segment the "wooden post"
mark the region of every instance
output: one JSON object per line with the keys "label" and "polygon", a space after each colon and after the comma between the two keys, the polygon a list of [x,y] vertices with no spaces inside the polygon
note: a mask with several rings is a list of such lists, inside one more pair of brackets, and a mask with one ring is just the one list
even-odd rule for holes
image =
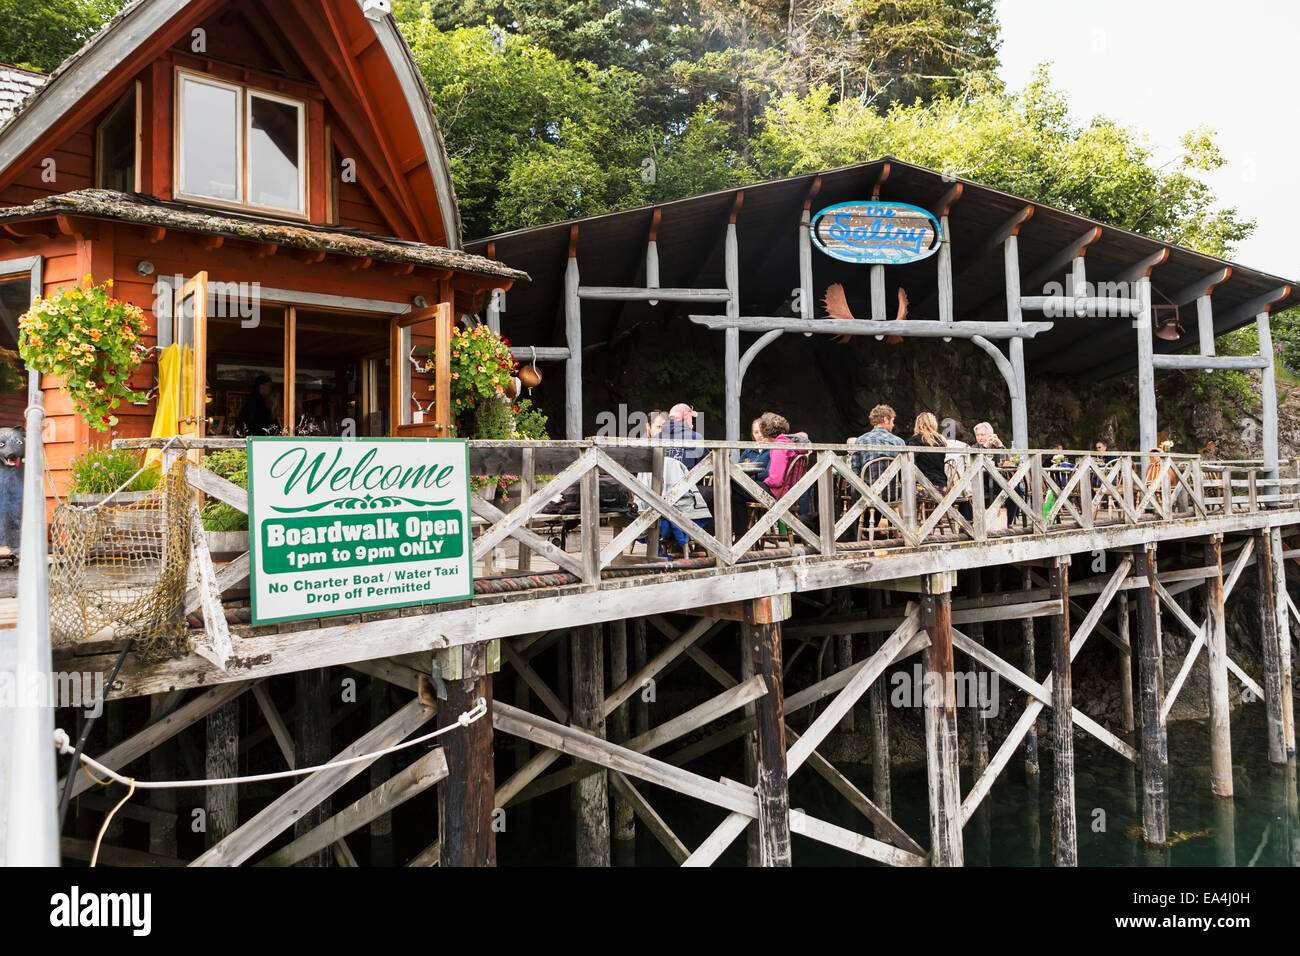
{"label": "wooden post", "polygon": [[[613,801],[612,822],[612,860],[616,866],[635,866],[635,818],[631,803],[620,793],[615,793]],[[628,679],[628,637],[626,620],[619,619],[609,622],[610,683],[614,687],[621,687]],[[625,702],[617,707],[608,717],[610,739],[615,743],[622,743],[629,738],[630,705]]]}
{"label": "wooden post", "polygon": [[1284,554],[1285,548],[1280,527],[1273,527],[1270,532],[1274,569],[1276,618],[1278,626],[1279,663],[1281,676],[1284,733],[1286,737],[1286,752],[1288,757],[1295,756],[1296,750],[1293,685],[1293,671],[1291,647],[1292,640]]}
{"label": "wooden post", "polygon": [[1118,651],[1118,674],[1122,724],[1126,741],[1132,744],[1134,740],[1135,723],[1133,693],[1132,666],[1133,643],[1131,639],[1131,622],[1128,596],[1126,591],[1121,591],[1117,596],[1117,632],[1128,651]]}
{"label": "wooden post", "polygon": [[1137,280],[1137,296],[1139,307],[1133,321],[1137,333],[1138,355],[1139,429],[1139,451],[1144,454],[1149,452],[1155,447],[1157,431],[1156,427],[1157,419],[1154,378],[1153,355],[1153,331],[1151,325],[1151,288],[1149,278],[1144,277]]}
{"label": "wooden post", "polygon": [[1269,762],[1277,765],[1286,764],[1286,737],[1283,695],[1291,690],[1283,686],[1278,621],[1277,595],[1271,534],[1266,530],[1254,532],[1254,549],[1260,623],[1260,636],[1264,669],[1264,681],[1268,756]]}
{"label": "wooden post", "polygon": [[[633,673],[639,673],[646,665],[648,659],[646,627],[645,617],[634,617],[631,622],[631,668]],[[646,734],[649,729],[648,704],[643,695],[645,691],[635,694],[632,701],[632,730],[635,735]]]}
{"label": "wooden post", "polygon": [[[238,776],[239,710],[237,697],[213,711],[205,719],[206,743],[204,767],[206,779],[213,779]],[[205,846],[210,847],[238,828],[238,786],[219,786],[204,788],[206,839]]]}
{"label": "wooden post", "polygon": [[[1010,397],[1012,418],[1013,449],[1029,449],[1025,382],[1024,342],[1022,338],[1011,338],[1008,348],[1015,384]],[[1024,322],[1020,302],[1021,294],[1017,236],[1014,232],[1004,240],[1004,273],[1008,321],[1017,324]]]}
{"label": "wooden post", "polygon": [[[150,822],[149,852],[157,856],[177,857],[177,792],[173,789],[157,789],[150,794],[149,805],[154,809],[172,816],[155,820]],[[176,779],[177,745],[175,740],[167,740],[155,747],[149,754],[151,778],[158,780]],[[151,699],[151,709],[155,712],[169,694],[152,694]]]}
{"label": "wooden post", "polygon": [[921,616],[930,637],[930,645],[923,654],[926,687],[923,693],[931,838],[930,863],[934,866],[962,866],[963,857],[958,743],[953,654],[950,585],[946,574],[924,576]]}
{"label": "wooden post", "polygon": [[[836,670],[844,670],[854,664],[854,654],[851,632],[834,636],[835,650]],[[833,600],[834,613],[847,614],[852,608],[852,591],[848,588],[839,588]],[[853,732],[855,728],[854,719],[854,709],[850,708],[839,723],[840,731]]]}
{"label": "wooden post", "polygon": [[[332,755],[328,701],[330,693],[327,669],[322,668],[295,672],[295,692],[298,714],[295,737],[295,766],[300,767],[314,766],[327,762]],[[331,801],[327,798],[317,806],[308,811],[295,823],[294,832],[295,838],[305,836],[331,816]],[[331,852],[324,848],[296,865],[304,867],[325,867],[330,865]]]}
{"label": "wooden post", "polygon": [[[574,726],[605,738],[603,637],[600,624],[575,628],[571,636],[572,721]],[[580,780],[575,784],[576,860],[579,867],[610,867],[610,827],[606,772],[602,770]]]}
{"label": "wooden post", "polygon": [[[979,779],[988,765],[988,734],[982,707],[974,706],[970,708],[972,716],[972,738],[971,749],[972,771],[975,779]],[[967,572],[968,576],[966,592],[968,598],[978,600],[982,595],[982,569],[976,568]],[[973,622],[967,626],[967,633],[977,644],[984,645],[984,625],[980,622]],[[978,665],[971,659],[968,663],[974,673],[978,671]]]}
{"label": "wooden post", "polygon": [[493,759],[492,680],[487,671],[487,641],[461,647],[457,667],[448,666],[450,652],[439,652],[448,699],[438,701],[437,724],[440,729],[457,724],[461,714],[473,710],[480,698],[486,700],[487,714],[465,727],[459,727],[437,738],[444,750],[449,774],[438,786],[439,866],[496,866],[494,818],[495,781]]}
{"label": "wooden post", "polygon": [[439,294],[440,300],[435,320],[435,386],[434,419],[440,436],[444,438],[450,437],[452,421],[450,365],[451,342],[454,328],[454,293],[450,278],[439,281]]}
{"label": "wooden post", "polygon": [[757,824],[759,863],[763,866],[791,866],[790,809],[785,747],[781,633],[782,600],[778,597],[745,601],[742,628],[742,639],[752,660],[754,672],[761,676],[767,687],[767,693],[755,702],[757,750],[756,787],[759,809]]}
{"label": "wooden post", "polygon": [[1135,553],[1135,578],[1149,582],[1136,590],[1138,627],[1139,705],[1141,724],[1141,752],[1143,787],[1143,820],[1144,840],[1149,844],[1163,844],[1166,839],[1166,785],[1160,714],[1163,697],[1160,662],[1159,621],[1156,591],[1151,584],[1157,569],[1154,548],[1143,547]]}
{"label": "wooden post", "polygon": [[[869,703],[872,738],[872,775],[873,801],[887,815],[892,815],[892,804],[890,778],[889,716],[886,680],[883,676],[873,683],[869,691]],[[869,616],[873,621],[883,617],[883,596],[881,591],[875,588],[867,590]],[[868,634],[868,644],[870,655],[878,652],[886,636],[885,632],[874,629]]]}
{"label": "wooden post", "polygon": [[569,440],[579,440],[582,436],[582,361],[581,302],[579,296],[579,274],[576,256],[577,226],[572,226],[570,246],[564,280],[565,324],[566,344],[569,350],[565,373],[565,437]]}
{"label": "wooden post", "polygon": [[1078,866],[1077,825],[1075,810],[1075,796],[1070,641],[1068,568],[1069,558],[1052,558],[1048,570],[1052,599],[1061,601],[1061,612],[1050,618],[1053,674],[1052,685],[1054,756],[1054,827],[1055,861],[1057,866]]}
{"label": "wooden post", "polygon": [[[1032,679],[1036,679],[1036,659],[1034,618],[1023,618],[1021,622],[1024,663],[1024,673]],[[1039,767],[1037,721],[1028,730],[1025,739],[1025,773],[1030,780],[1037,781],[1039,774]],[[1021,568],[1022,590],[1029,591],[1033,585],[1029,568]]]}
{"label": "wooden post", "polygon": [[1235,867],[1237,863],[1235,844],[1235,802],[1231,797],[1215,798],[1215,831],[1216,865],[1222,867]]}
{"label": "wooden post", "polygon": [[[738,441],[740,437],[740,367],[739,328],[730,327],[724,330],[725,410],[725,435],[727,441]],[[733,210],[726,232],[724,244],[724,268],[726,285],[730,294],[726,304],[727,316],[738,319],[740,312],[739,287],[739,259],[735,219],[737,211]],[[725,489],[721,497],[727,497]]]}
{"label": "wooden post", "polygon": [[[395,862],[391,811],[378,815],[369,825],[371,866],[392,866]],[[370,726],[377,726],[393,714],[388,700],[389,686],[382,678],[372,677],[369,702]],[[373,791],[385,784],[394,774],[392,756],[386,756],[376,760],[369,769],[369,783]]]}
{"label": "wooden post", "polygon": [[1231,753],[1230,708],[1227,664],[1226,633],[1222,570],[1222,535],[1215,534],[1204,547],[1204,566],[1217,568],[1217,572],[1205,579],[1206,588],[1207,650],[1209,681],[1211,779],[1211,791],[1219,797],[1232,797],[1234,790]]}

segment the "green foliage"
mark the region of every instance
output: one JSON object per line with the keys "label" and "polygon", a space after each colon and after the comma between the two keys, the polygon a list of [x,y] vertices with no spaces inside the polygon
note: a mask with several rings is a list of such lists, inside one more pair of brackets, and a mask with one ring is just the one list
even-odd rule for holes
{"label": "green foliage", "polygon": [[1198,130],[1183,137],[1183,155],[1168,167],[1154,168],[1151,148],[1139,133],[1100,116],[1081,126],[1070,118],[1065,94],[1052,86],[1046,68],[1041,66],[1033,81],[1020,93],[1009,93],[982,82],[972,82],[961,95],[895,107],[883,112],[865,101],[838,99],[830,87],[818,87],[805,96],[786,94],[767,112],[754,149],[760,173],[772,176],[810,172],[888,154],[1170,242],[1186,245],[1211,255],[1224,256],[1254,228],[1233,209],[1216,209],[1212,191],[1198,176],[1224,163],[1208,131]]}
{"label": "green foliage", "polygon": [[[248,482],[246,450],[239,448],[231,448],[209,453],[204,460],[204,467],[241,488],[247,489]],[[227,504],[209,497],[202,510],[203,529],[210,531],[239,531],[248,529],[247,515]]]}
{"label": "green foliage", "polygon": [[508,440],[512,438],[514,429],[512,406],[503,396],[493,396],[476,404],[474,413],[475,421],[473,437],[484,440]]}
{"label": "green foliage", "polygon": [[547,431],[548,417],[527,398],[521,398],[514,407],[514,437],[523,440],[545,440],[549,438]]}
{"label": "green foliage", "polygon": [[112,16],[125,4],[126,0],[41,0],[40,4],[26,0],[0,0],[0,61],[43,72],[50,72],[72,54]]}
{"label": "green foliage", "polygon": [[117,490],[129,481],[129,485],[122,490],[126,492],[148,491],[156,486],[160,477],[159,468],[153,467],[141,470],[142,456],[136,452],[106,448],[95,448],[73,458],[69,465],[72,478],[71,494],[105,495]]}
{"label": "green foliage", "polygon": [[80,285],[60,287],[52,296],[35,298],[29,311],[19,317],[19,354],[29,369],[62,378],[61,389],[69,395],[78,414],[90,428],[103,432],[119,423],[112,411],[124,400],[138,400],[129,383],[132,373],[142,362],[137,346],[146,323],[141,308],[117,299],[112,294],[113,279],[95,286],[89,273]]}

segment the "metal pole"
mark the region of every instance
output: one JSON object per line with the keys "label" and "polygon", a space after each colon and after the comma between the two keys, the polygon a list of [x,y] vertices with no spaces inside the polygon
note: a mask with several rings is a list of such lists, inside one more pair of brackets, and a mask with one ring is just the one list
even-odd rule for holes
{"label": "metal pole", "polygon": [[28,454],[25,460],[19,584],[19,602],[16,637],[9,661],[17,693],[7,733],[0,736],[0,848],[5,866],[57,866],[59,862],[56,816],[56,779],[53,704],[42,691],[50,691],[52,662],[49,631],[46,528],[44,491],[43,406],[39,372],[29,371],[28,405],[25,415]]}

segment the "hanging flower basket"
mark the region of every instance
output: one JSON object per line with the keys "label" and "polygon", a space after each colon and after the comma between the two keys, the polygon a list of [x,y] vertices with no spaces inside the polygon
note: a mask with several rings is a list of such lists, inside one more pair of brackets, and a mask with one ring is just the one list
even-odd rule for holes
{"label": "hanging flower basket", "polygon": [[80,285],[62,287],[50,298],[37,297],[28,311],[19,318],[19,353],[29,369],[60,378],[78,413],[90,428],[103,432],[119,422],[113,411],[123,400],[136,401],[141,399],[128,385],[132,373],[141,364],[139,337],[146,323],[141,308],[112,297],[112,279],[97,287],[89,274]]}

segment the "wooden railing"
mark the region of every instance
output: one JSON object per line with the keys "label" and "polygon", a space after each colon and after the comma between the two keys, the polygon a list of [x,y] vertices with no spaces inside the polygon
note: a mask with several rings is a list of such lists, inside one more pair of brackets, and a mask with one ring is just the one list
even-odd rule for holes
{"label": "wooden railing", "polygon": [[[761,560],[779,525],[785,525],[780,539],[794,544],[800,553],[830,556],[871,545],[916,548],[962,541],[982,541],[1166,521],[1199,521],[1300,505],[1300,460],[1285,461],[1275,479],[1256,461],[1208,461],[1193,455],[989,450],[973,447],[945,449],[956,464],[944,486],[935,486],[917,465],[916,455],[936,449],[798,443],[778,444],[594,439],[580,441],[470,442],[471,473],[519,476],[519,486],[506,503],[471,494],[475,562],[490,573],[493,553],[510,540],[516,547],[514,570],[539,573],[547,566],[586,584],[598,583],[603,571],[637,558],[657,559],[661,519],[685,533],[700,554],[725,567]],[[732,458],[745,449],[807,453],[807,470],[781,497],[742,470]],[[186,465],[189,482],[197,489],[246,512],[247,493],[192,461]],[[601,514],[600,478],[605,475],[637,500],[637,516]],[[690,489],[712,482],[713,512],[705,519],[683,506]],[[665,458],[684,453],[696,463],[665,488]],[[219,572],[212,586],[232,586],[232,576],[247,577],[246,555]],[[557,513],[556,503],[575,484],[579,489],[577,512]],[[187,445],[208,450],[243,446],[238,439],[205,439]],[[732,488],[758,507],[732,514]],[[115,441],[117,447],[158,447],[161,439]],[[854,452],[879,462],[856,472],[850,462]],[[575,533],[554,538],[545,530],[558,524],[570,526]],[[789,547],[770,556],[789,556]]]}

